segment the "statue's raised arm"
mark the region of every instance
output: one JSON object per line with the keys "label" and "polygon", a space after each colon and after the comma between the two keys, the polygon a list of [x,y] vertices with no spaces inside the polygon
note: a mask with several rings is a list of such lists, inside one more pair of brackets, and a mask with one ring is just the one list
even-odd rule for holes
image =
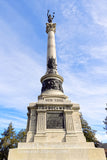
{"label": "statue's raised arm", "polygon": [[52,21],[54,17],[55,12],[54,11],[52,17],[50,13],[49,15],[49,9],[47,12],[48,22],[51,23],[52,23]]}

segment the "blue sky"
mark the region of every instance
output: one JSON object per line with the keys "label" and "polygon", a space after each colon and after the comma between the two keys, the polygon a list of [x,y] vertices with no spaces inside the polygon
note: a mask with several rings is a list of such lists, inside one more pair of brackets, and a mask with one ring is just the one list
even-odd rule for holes
{"label": "blue sky", "polygon": [[107,1],[105,0],[98,1],[98,0],[61,0],[60,1],[56,0],[53,1],[49,0],[32,0],[28,1],[24,0],[20,0],[16,1],[12,0],[0,0],[0,132],[3,132],[3,129],[7,127],[10,122],[12,122],[14,127],[17,131],[26,127],[27,111],[27,107],[30,102],[36,102],[38,95],[40,95],[41,88],[40,77],[44,75],[46,71],[47,36],[45,32],[47,19],[47,9],[50,9],[52,12],[55,11],[55,17],[53,21],[57,23],[56,32],[56,48],[58,67],[58,71],[61,76],[63,76],[64,80],[63,86],[65,95],[67,95],[72,102],[79,103],[84,117],[93,129],[97,130],[96,137],[103,142],[107,142],[107,136],[103,128],[104,126],[103,121],[106,117],[105,104],[107,101]]}

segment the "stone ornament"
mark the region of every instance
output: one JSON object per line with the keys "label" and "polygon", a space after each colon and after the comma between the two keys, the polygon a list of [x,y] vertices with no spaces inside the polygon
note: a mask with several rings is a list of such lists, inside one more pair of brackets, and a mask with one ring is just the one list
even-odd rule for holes
{"label": "stone ornament", "polygon": [[53,31],[55,34],[56,30],[56,23],[46,23],[46,33],[50,32],[48,31]]}
{"label": "stone ornament", "polygon": [[62,110],[60,111],[65,110],[72,110],[72,106],[62,106],[58,105],[60,106],[56,106],[52,105],[54,106],[51,105],[49,106],[39,106],[38,105],[37,110],[49,110],[53,111],[54,109],[54,111],[58,110]]}

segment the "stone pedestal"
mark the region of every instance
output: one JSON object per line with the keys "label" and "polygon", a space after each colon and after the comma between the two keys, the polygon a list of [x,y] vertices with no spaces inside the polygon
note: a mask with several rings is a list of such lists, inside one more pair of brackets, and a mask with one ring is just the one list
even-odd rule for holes
{"label": "stone pedestal", "polygon": [[17,149],[11,149],[9,152],[9,156],[8,160],[49,160],[102,160],[106,160],[105,156],[104,149],[95,148],[94,143],[90,142],[90,143],[86,142],[86,140],[83,134],[80,119],[79,109],[79,105],[77,104],[72,103],[68,100],[66,96],[65,97],[61,95],[60,98],[52,97],[47,98],[48,96],[44,98],[44,95],[40,96],[39,95],[39,99],[37,103],[31,103],[28,107],[28,111],[27,136],[26,143],[19,143]]}
{"label": "stone pedestal", "polygon": [[94,143],[67,143],[63,142],[61,143],[22,143],[24,144],[19,143],[18,148],[19,149],[11,149],[9,153],[9,160],[44,160],[106,160],[105,156],[104,149],[95,148],[93,144]]}
{"label": "stone pedestal", "polygon": [[68,99],[60,98],[51,98],[53,97],[49,98],[39,99],[38,103],[31,103],[28,108],[29,114],[28,112],[29,117],[27,137],[27,142],[86,142],[85,138],[83,134],[80,120],[79,107],[79,106],[80,105],[71,103]]}

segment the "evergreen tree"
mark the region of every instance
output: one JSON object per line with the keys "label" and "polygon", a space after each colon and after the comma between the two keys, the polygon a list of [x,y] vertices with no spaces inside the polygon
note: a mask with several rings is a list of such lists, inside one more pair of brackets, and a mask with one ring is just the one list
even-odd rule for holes
{"label": "evergreen tree", "polygon": [[25,142],[26,138],[26,130],[25,129],[21,129],[17,135],[17,141],[20,142]]}
{"label": "evergreen tree", "polygon": [[[107,133],[107,115],[104,121],[103,121],[105,125],[104,129],[106,130],[106,135]],[[107,108],[104,109],[107,111]],[[107,104],[106,103],[106,105],[107,105]]]}
{"label": "evergreen tree", "polygon": [[82,113],[80,117],[81,118],[81,122],[84,135],[86,137],[86,141],[89,142],[94,142],[95,146],[97,147],[99,144],[99,142],[95,136],[96,130],[94,130],[88,125],[87,121],[83,118]]}
{"label": "evergreen tree", "polygon": [[10,148],[14,148],[17,147],[17,143],[16,134],[13,127],[12,128],[12,123],[10,123],[7,129],[6,128],[2,134],[1,133],[2,137],[1,139],[0,137],[0,160],[4,160],[3,159],[7,160],[8,154]]}

